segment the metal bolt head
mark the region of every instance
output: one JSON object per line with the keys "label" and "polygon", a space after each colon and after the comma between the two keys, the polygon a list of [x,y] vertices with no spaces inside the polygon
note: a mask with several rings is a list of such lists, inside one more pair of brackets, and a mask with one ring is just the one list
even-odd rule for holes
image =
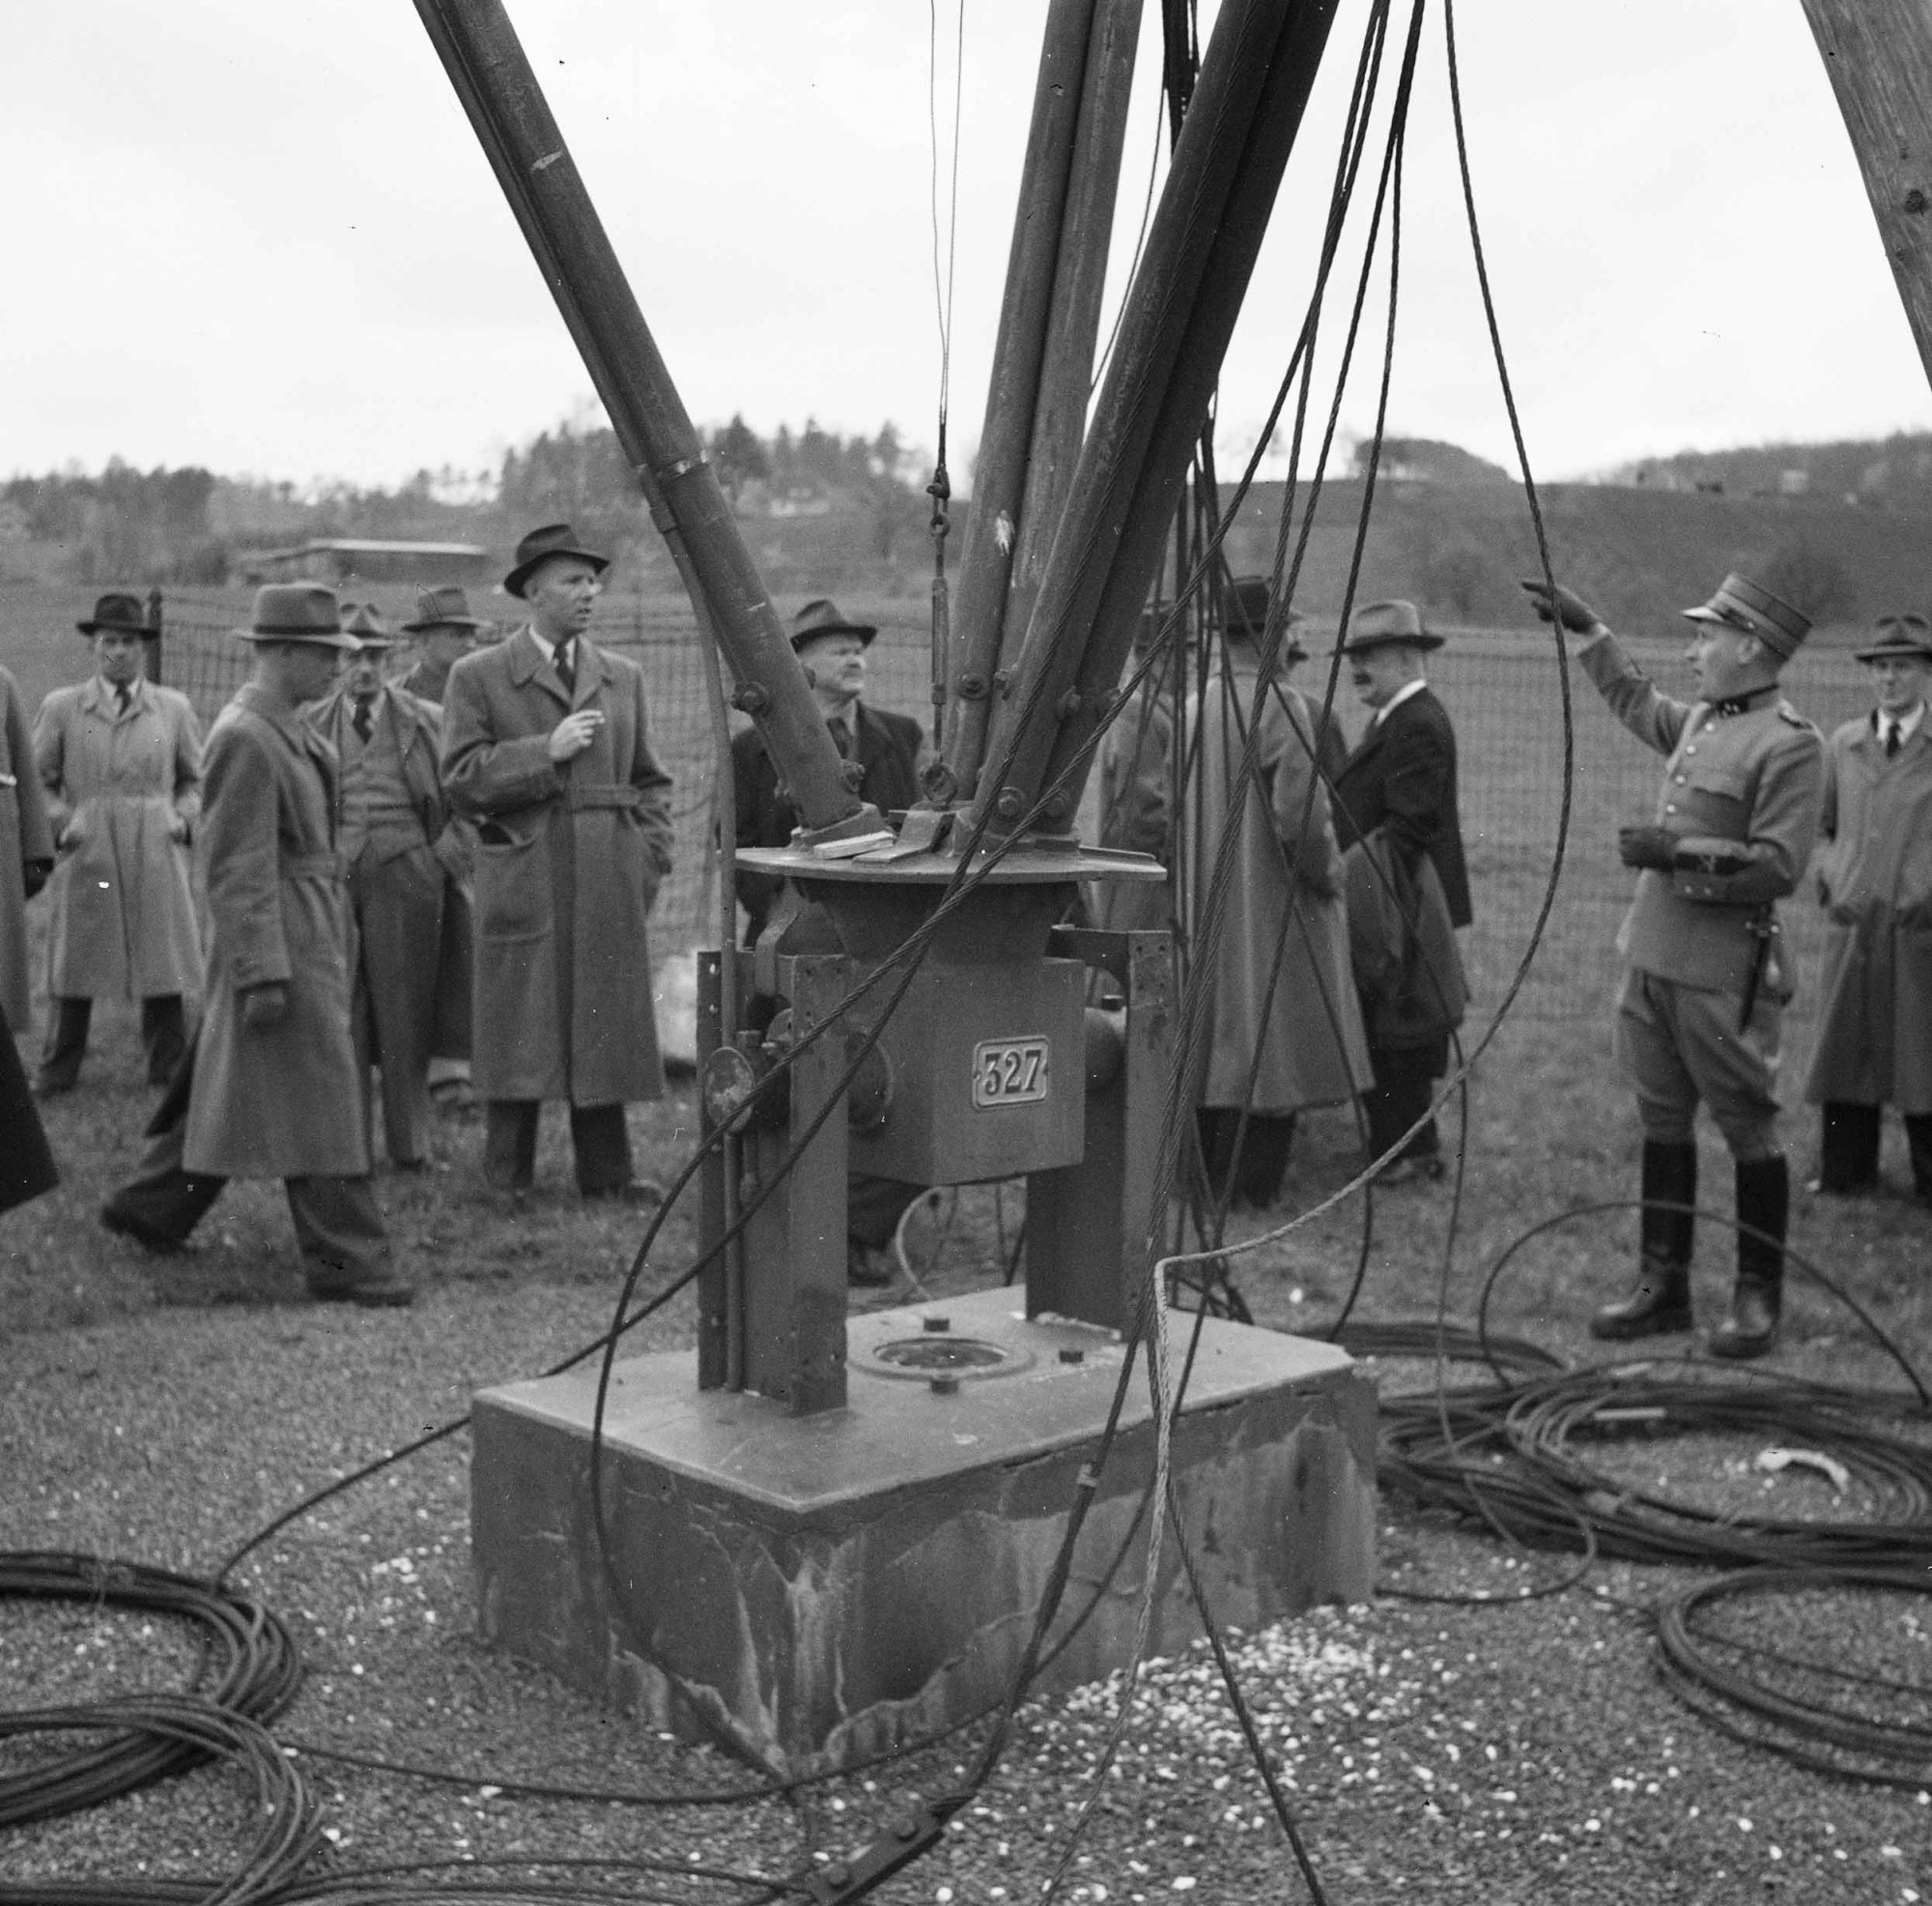
{"label": "metal bolt head", "polygon": [[924,1315],[922,1320],[923,1329],[928,1333],[942,1333],[950,1330],[950,1317],[943,1315]]}
{"label": "metal bolt head", "polygon": [[956,1394],[960,1387],[958,1376],[949,1373],[933,1374],[929,1380],[930,1390],[934,1395],[948,1396]]}
{"label": "metal bolt head", "polygon": [[1084,1363],[1084,1350],[1077,1347],[1062,1347],[1058,1352],[1059,1361],[1065,1365],[1078,1365]]}
{"label": "metal bolt head", "polygon": [[1004,820],[1016,820],[1024,812],[1026,806],[1025,796],[1018,788],[1009,787],[1002,790],[995,803],[995,812]]}

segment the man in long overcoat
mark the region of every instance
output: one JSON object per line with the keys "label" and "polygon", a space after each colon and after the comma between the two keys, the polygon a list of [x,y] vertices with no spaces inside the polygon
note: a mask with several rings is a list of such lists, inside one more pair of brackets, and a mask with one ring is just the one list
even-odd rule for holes
{"label": "man in long overcoat", "polygon": [[1734,572],[1705,604],[1684,612],[1695,629],[1687,650],[1698,695],[1690,704],[1663,696],[1632,661],[1595,611],[1566,588],[1524,583],[1538,614],[1585,636],[1576,657],[1617,720],[1667,761],[1652,823],[1620,830],[1619,858],[1638,871],[1634,897],[1617,937],[1625,967],[1616,1006],[1614,1047],[1637,1100],[1643,1137],[1639,1266],[1633,1290],[1592,1316],[1592,1334],[1614,1341],[1689,1330],[1697,1161],[1693,1120],[1700,1100],[1709,1106],[1734,1158],[1738,1266],[1730,1313],[1710,1336],[1711,1352],[1724,1358],[1754,1358],[1771,1349],[1778,1327],[1789,1193],[1776,1089],[1782,1010],[1793,990],[1778,949],[1775,902],[1794,892],[1815,845],[1824,780],[1823,739],[1779,695],[1779,672],[1809,632],[1809,619],[1766,588]]}
{"label": "man in long overcoat", "polygon": [[213,725],[206,747],[201,838],[211,926],[202,1024],[151,1124],[139,1173],[101,1209],[105,1226],[159,1252],[179,1250],[230,1177],[283,1179],[309,1289],[316,1297],[374,1306],[408,1304],[413,1289],[396,1270],[371,1182],[364,1092],[350,1026],[354,929],[336,837],[337,761],[329,745],[302,721],[300,710],[327,692],[353,638],[341,635],[336,596],[321,584],[274,584],[258,590],[249,640],[256,644],[252,673]]}
{"label": "man in long overcoat", "polygon": [[[1434,866],[1453,927],[1466,927],[1473,917],[1460,821],[1456,738],[1448,713],[1427,683],[1425,659],[1444,639],[1427,629],[1414,604],[1398,600],[1365,605],[1353,612],[1341,648],[1357,695],[1371,712],[1367,727],[1335,781],[1335,826],[1344,850],[1383,829],[1390,850],[1412,875],[1424,857]],[[1375,1086],[1366,1095],[1372,1152],[1379,1157],[1424,1116],[1449,1062],[1446,1034],[1401,1045],[1370,1044]],[[1436,1121],[1429,1117],[1381,1174],[1380,1182],[1439,1180],[1445,1171]]]}
{"label": "man in long overcoat", "polygon": [[[439,849],[446,868],[442,901],[442,942],[438,953],[438,994],[427,1074],[432,1097],[467,1098],[469,1092],[474,953],[472,888],[473,852],[467,824],[458,821],[445,834]],[[464,587],[451,584],[418,590],[415,617],[401,627],[414,641],[417,656],[397,685],[436,707],[440,722],[449,673],[456,661],[474,648],[489,624],[470,613]]]}
{"label": "man in long overcoat", "polygon": [[567,1102],[582,1194],[649,1200],[657,1188],[634,1178],[624,1103],[662,1095],[663,1070],[653,1015],[647,931],[648,910],[672,860],[669,780],[650,745],[643,675],[635,663],[592,645],[586,635],[607,558],[582,548],[568,525],[550,525],[524,537],[503,587],[528,604],[532,619],[503,641],[463,657],[451,670],[444,706],[442,772],[451,804],[476,825],[474,1087],[486,1102],[485,1181],[520,1199],[531,1183],[541,1101]]}
{"label": "man in long overcoat", "polygon": [[[1211,1003],[1195,1100],[1210,1193],[1217,1201],[1265,1207],[1278,1195],[1300,1109],[1350,1102],[1368,1088],[1371,1075],[1360,1008],[1350,971],[1340,855],[1327,793],[1316,769],[1315,717],[1304,697],[1276,672],[1264,679],[1259,645],[1266,627],[1265,579],[1258,579],[1264,596],[1229,620],[1226,653],[1201,694],[1189,697],[1184,726],[1200,762],[1184,898],[1198,959],[1189,983],[1210,989]],[[1208,918],[1219,841],[1231,828],[1236,832],[1236,859],[1215,924]],[[1252,739],[1256,775],[1243,792],[1239,784],[1243,756]]]}
{"label": "man in long overcoat", "polygon": [[[875,708],[863,699],[868,650],[877,626],[849,621],[828,598],[807,602],[794,617],[790,640],[857,792],[882,813],[910,807],[919,797],[918,773],[923,738],[919,723],[911,717]],[[756,730],[748,727],[731,742],[736,843],[741,847],[786,846],[798,825],[798,814]],[[853,1173],[847,1186],[847,1260],[849,1280],[862,1285],[884,1285],[895,1275],[887,1253],[899,1219],[923,1187],[868,1174]],[[747,914],[746,945],[754,945],[780,902],[787,883],[771,876],[741,869],[736,878],[736,894]]]}
{"label": "man in long overcoat", "polygon": [[385,1148],[393,1165],[420,1170],[426,1161],[429,1116],[427,1070],[438,1006],[444,896],[453,871],[462,866],[461,850],[448,839],[451,816],[439,771],[440,709],[381,676],[392,641],[372,605],[357,604],[346,619],[346,631],[356,639],[344,684],[305,710],[305,719],[331,744],[340,764],[338,849],[345,863],[358,947],[354,991],[354,1028],[361,1063],[380,1067]]}
{"label": "man in long overcoat", "polygon": [[199,984],[202,946],[190,877],[190,837],[201,811],[201,730],[186,696],[145,680],[141,667],[147,621],[138,597],[114,592],[99,598],[92,617],[75,625],[93,646],[97,671],[88,681],[53,691],[43,703],[34,727],[35,759],[60,858],[49,888],[48,989],[53,1012],[35,1087],[43,1097],[69,1091],[77,1082],[97,997],[138,998],[149,1083],[166,1084],[187,1042],[184,995]]}
{"label": "man in long overcoat", "polygon": [[1821,1159],[1816,1190],[1837,1196],[1871,1191],[1878,1185],[1882,1109],[1889,1103],[1903,1115],[1916,1196],[1932,1208],[1932,729],[1928,729],[1928,688],[1932,688],[1932,623],[1917,612],[1882,618],[1873,642],[1856,652],[1874,681],[1874,712],[1839,726],[1828,744],[1817,885],[1829,920],[1822,1007],[1804,1097],[1821,1106]]}
{"label": "man in long overcoat", "polygon": [[54,847],[30,744],[28,721],[15,680],[4,667],[0,667],[0,1012],[17,1037],[31,1026],[31,990],[24,907],[45,883],[54,864]]}

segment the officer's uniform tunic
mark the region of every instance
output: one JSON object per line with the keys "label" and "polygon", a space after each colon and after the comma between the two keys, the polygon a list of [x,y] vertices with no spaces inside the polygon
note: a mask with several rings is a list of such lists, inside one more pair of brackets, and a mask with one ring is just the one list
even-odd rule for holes
{"label": "officer's uniform tunic", "polygon": [[1816,841],[1824,783],[1824,747],[1819,732],[1770,687],[1726,702],[1687,704],[1662,695],[1606,631],[1582,642],[1577,657],[1613,713],[1640,741],[1669,757],[1654,821],[1688,842],[1708,843],[1746,863],[1735,873],[1643,869],[1616,943],[1625,964],[1615,1021],[1615,1054],[1637,1097],[1646,1139],[1666,1144],[1690,1143],[1698,1099],[1707,1102],[1734,1156],[1741,1160],[1776,1156],[1780,1014],[1793,989],[1776,935],[1774,902],[1793,893]]}

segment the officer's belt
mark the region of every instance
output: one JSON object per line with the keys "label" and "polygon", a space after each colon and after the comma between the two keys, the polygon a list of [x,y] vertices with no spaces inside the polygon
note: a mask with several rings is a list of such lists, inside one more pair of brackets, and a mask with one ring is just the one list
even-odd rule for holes
{"label": "officer's belt", "polygon": [[642,791],[629,783],[582,784],[572,783],[567,790],[566,806],[573,811],[587,810],[635,810],[642,803]]}

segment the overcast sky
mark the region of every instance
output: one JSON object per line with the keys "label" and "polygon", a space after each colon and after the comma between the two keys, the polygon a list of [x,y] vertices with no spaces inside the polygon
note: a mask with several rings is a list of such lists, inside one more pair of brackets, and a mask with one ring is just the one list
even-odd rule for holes
{"label": "overcast sky", "polygon": [[[421,466],[477,468],[564,415],[592,416],[588,384],[409,0],[63,0],[10,10],[0,157],[13,186],[0,360],[0,472],[127,461],[391,483]],[[1932,424],[1929,396],[1822,66],[1796,0],[1463,0],[1458,18],[1477,190],[1534,469],[1557,477],[1682,447],[1879,433]],[[511,13],[693,416],[872,432],[886,418],[929,446],[940,389],[929,201],[928,6],[904,0],[511,0]],[[1433,6],[1408,156],[1402,315],[1391,425],[1514,463],[1481,323],[1448,132],[1439,4]],[[955,463],[978,437],[1044,0],[966,0],[952,384]],[[1343,0],[1322,78],[1223,379],[1222,440],[1238,451],[1264,413],[1307,294],[1315,233],[1367,0]],[[1150,38],[1123,173],[1123,265],[1157,143]],[[956,0],[937,0],[942,145],[950,144]],[[1369,427],[1374,393],[1358,381],[1344,407],[1351,430]]]}

